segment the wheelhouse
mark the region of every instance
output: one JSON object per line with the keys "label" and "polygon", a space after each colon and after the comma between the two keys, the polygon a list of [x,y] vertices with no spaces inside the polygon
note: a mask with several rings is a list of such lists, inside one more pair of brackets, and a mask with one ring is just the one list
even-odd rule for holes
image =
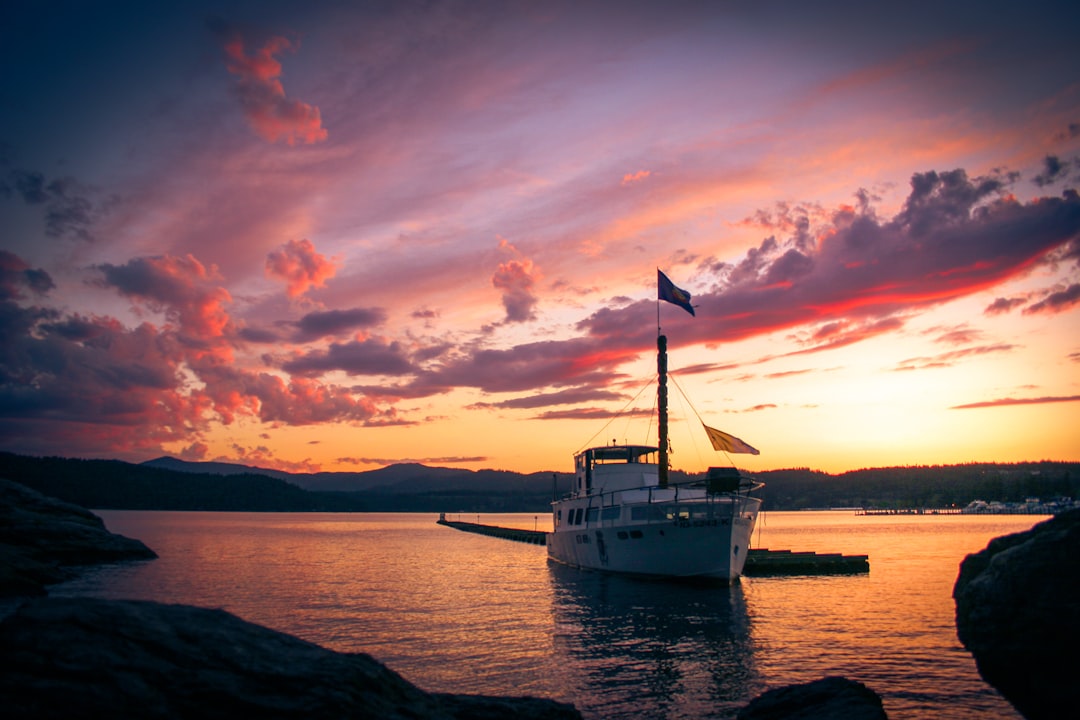
{"label": "wheelhouse", "polygon": [[644,445],[612,445],[587,449],[575,456],[576,477],[572,495],[581,496],[638,488],[655,483],[657,472],[657,458],[658,448]]}

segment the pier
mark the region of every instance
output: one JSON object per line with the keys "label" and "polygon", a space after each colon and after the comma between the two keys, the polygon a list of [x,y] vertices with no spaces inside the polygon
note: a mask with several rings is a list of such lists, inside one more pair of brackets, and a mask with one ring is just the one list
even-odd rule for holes
{"label": "pier", "polygon": [[[869,572],[868,555],[844,555],[836,553],[795,552],[788,550],[750,549],[742,575],[749,576],[819,575],[832,574],[860,574]],[[538,545],[546,545],[546,532],[542,531],[501,527],[469,522],[447,520],[441,515],[437,523],[457,530]]]}
{"label": "pier", "polygon": [[855,510],[855,515],[860,516],[912,515],[954,515],[965,514],[961,508],[955,507],[948,507],[944,508],[860,508]]}
{"label": "pier", "polygon": [[458,530],[516,541],[539,545],[546,545],[546,532],[542,531],[508,528],[461,521],[450,521],[441,516],[437,523]]}

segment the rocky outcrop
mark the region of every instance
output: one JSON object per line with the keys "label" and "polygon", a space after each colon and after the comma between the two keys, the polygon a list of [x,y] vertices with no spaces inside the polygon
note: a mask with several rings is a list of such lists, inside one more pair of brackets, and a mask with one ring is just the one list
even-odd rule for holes
{"label": "rocky outcrop", "polygon": [[737,720],[887,720],[880,697],[863,684],[846,678],[832,676],[801,685],[792,685],[768,691],[752,701],[738,713]]}
{"label": "rocky outcrop", "polygon": [[0,597],[8,597],[45,594],[45,586],[69,578],[73,567],[100,563],[153,558],[157,555],[141,542],[108,532],[101,519],[86,509],[45,496],[20,484],[0,478]]}
{"label": "rocky outcrop", "polygon": [[1070,511],[1038,524],[1029,531],[997,538],[981,551],[963,560],[953,594],[956,605],[956,622],[959,639],[974,657],[980,674],[1028,719],[1073,717],[1076,711],[1076,654],[1080,644],[1080,511]]}
{"label": "rocky outcrop", "polygon": [[189,718],[233,720],[239,717],[280,718],[517,718],[521,720],[571,719],[581,717],[572,706],[531,698],[495,698],[425,693],[365,654],[338,653],[240,619],[224,611],[140,601],[111,601],[83,598],[43,598],[26,601],[0,624],[0,690],[6,718],[126,717],[137,718]]}

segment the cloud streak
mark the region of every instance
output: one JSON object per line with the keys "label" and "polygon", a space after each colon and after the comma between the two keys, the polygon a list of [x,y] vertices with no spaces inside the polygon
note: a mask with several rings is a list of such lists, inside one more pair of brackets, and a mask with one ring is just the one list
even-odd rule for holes
{"label": "cloud streak", "polygon": [[1080,401],[1080,395],[1064,396],[1053,397],[1053,396],[1034,398],[1003,398],[989,401],[977,402],[954,406],[950,409],[975,409],[993,407],[1058,403]]}

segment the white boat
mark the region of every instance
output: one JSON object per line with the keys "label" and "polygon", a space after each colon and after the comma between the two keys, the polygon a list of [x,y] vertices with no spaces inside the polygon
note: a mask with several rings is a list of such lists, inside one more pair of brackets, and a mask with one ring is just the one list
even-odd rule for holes
{"label": "white boat", "polygon": [[[570,492],[552,503],[554,530],[546,536],[549,559],[574,567],[645,576],[706,579],[731,583],[742,573],[762,499],[750,495],[751,491],[764,486],[733,467],[710,467],[705,479],[681,484],[669,482],[666,337],[658,335],[658,414],[659,446],[618,444],[589,448],[575,455],[575,480]],[[757,452],[728,435],[751,452]],[[718,431],[705,428],[711,436]]]}

